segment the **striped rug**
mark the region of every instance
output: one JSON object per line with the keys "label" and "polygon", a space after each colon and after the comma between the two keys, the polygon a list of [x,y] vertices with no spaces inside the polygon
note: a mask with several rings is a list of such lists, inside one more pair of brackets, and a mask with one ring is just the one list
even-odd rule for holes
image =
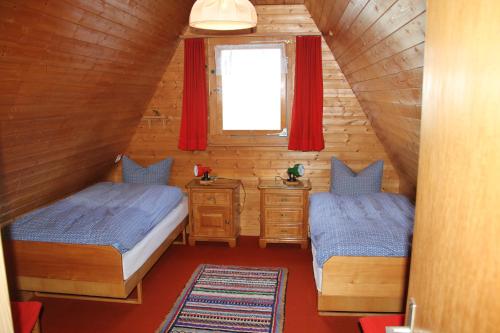
{"label": "striped rug", "polygon": [[240,332],[257,333],[261,332],[274,333],[282,332],[283,325],[287,270],[283,268],[258,268],[231,266],[200,265],[192,276],[173,308],[160,327],[157,332],[162,333]]}

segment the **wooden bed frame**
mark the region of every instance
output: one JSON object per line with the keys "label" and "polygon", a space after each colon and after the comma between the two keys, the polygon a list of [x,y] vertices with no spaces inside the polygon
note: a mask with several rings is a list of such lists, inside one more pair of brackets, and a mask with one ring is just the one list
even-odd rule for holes
{"label": "wooden bed frame", "polygon": [[405,257],[361,257],[333,256],[323,265],[322,278],[322,291],[318,293],[318,311],[323,315],[355,315],[373,313],[404,312],[409,268],[409,259]]}
{"label": "wooden bed frame", "polygon": [[[185,230],[187,225],[188,217],[186,217],[154,252],[142,266],[131,276],[127,280],[123,280],[122,255],[118,250],[111,246],[69,244],[45,242],[23,241],[12,241],[6,240],[6,249],[9,253],[10,267],[15,278],[17,290],[35,292],[36,296],[83,299],[87,300],[142,304],[142,280],[147,273],[169,246],[182,234],[182,243],[185,243]],[[132,293],[135,288],[136,292]]]}

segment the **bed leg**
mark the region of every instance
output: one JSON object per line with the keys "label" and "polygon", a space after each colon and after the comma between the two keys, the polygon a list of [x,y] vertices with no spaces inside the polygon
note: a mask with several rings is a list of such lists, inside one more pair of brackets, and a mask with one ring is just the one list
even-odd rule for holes
{"label": "bed leg", "polygon": [[182,240],[177,240],[172,243],[175,244],[186,245],[187,241],[186,243],[187,238],[186,233],[186,227],[182,229],[182,234],[181,232],[182,238]]}
{"label": "bed leg", "polygon": [[140,280],[136,287],[137,294],[136,303],[134,304],[142,304],[142,280]]}

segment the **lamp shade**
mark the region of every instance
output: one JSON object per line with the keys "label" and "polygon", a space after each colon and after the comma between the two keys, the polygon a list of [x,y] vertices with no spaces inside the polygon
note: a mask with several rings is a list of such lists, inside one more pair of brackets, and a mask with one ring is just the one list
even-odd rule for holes
{"label": "lamp shade", "polygon": [[201,176],[205,173],[208,173],[212,171],[211,167],[203,166],[200,164],[196,164],[194,167],[194,175],[197,177]]}
{"label": "lamp shade", "polygon": [[305,169],[304,165],[300,164],[296,164],[292,167],[287,169],[287,173],[296,177],[300,177],[304,175],[305,171]]}
{"label": "lamp shade", "polygon": [[257,23],[257,16],[255,8],[250,1],[246,0],[197,0],[191,10],[189,23],[191,27],[199,29],[210,30],[234,30],[247,29],[255,27]]}

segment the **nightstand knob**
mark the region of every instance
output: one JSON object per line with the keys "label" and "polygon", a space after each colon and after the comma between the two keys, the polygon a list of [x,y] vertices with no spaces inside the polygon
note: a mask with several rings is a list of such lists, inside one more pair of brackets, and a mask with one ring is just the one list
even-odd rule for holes
{"label": "nightstand knob", "polygon": [[229,224],[229,221],[227,220],[224,221],[225,224]]}

